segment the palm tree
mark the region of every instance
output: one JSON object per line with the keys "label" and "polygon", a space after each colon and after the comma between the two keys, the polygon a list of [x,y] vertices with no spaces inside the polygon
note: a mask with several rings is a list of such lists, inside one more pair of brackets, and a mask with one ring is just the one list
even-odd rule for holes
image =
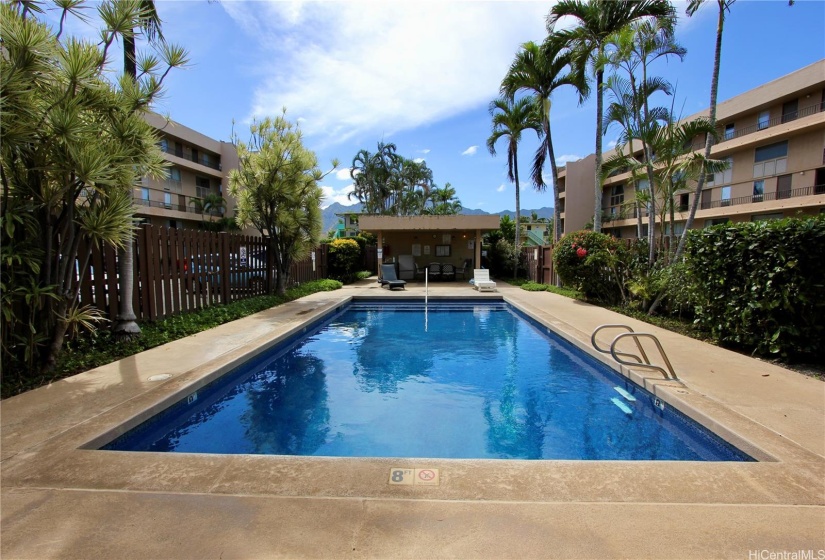
{"label": "palm tree", "polygon": [[426,209],[426,213],[434,215],[454,215],[460,213],[462,206],[460,201],[456,196],[456,190],[452,187],[450,183],[446,183],[444,187],[440,188],[437,187],[432,190],[430,197],[432,203],[432,207]]}
{"label": "palm tree", "polygon": [[[718,9],[717,29],[711,85],[709,113],[709,121],[715,128],[716,122],[717,100],[722,41],[725,18],[725,13],[729,10],[736,0],[716,0]],[[691,229],[697,212],[705,179],[705,175],[700,175],[688,216],[674,259],[678,260],[683,254],[689,230]],[[686,12],[690,16],[694,15],[706,0],[690,0]],[[709,159],[714,140],[711,134],[706,139],[704,155],[705,159]],[[788,5],[792,6],[795,0],[789,0]]]}
{"label": "palm tree", "polygon": [[531,96],[526,96],[516,100],[507,97],[499,98],[491,102],[489,109],[492,119],[492,131],[486,144],[491,155],[496,156],[495,144],[502,138],[508,138],[507,151],[508,177],[515,185],[516,196],[515,217],[516,228],[515,243],[515,273],[517,277],[520,239],[519,231],[520,227],[520,189],[517,160],[517,147],[523,131],[533,129],[539,137],[543,134],[539,109],[536,99]]}
{"label": "palm tree", "polygon": [[[601,170],[602,162],[602,143],[603,93],[605,58],[605,50],[612,35],[633,22],[649,17],[662,21],[662,26],[672,26],[675,19],[675,10],[667,0],[564,0],[560,0],[551,10],[547,18],[547,27],[550,34],[550,41],[557,42],[570,51],[574,67],[582,71],[589,65],[595,71],[597,112],[596,119],[594,231],[601,232],[602,200]],[[558,21],[567,16],[577,19],[579,25],[570,29],[554,30]]]}
{"label": "palm tree", "polygon": [[[648,69],[650,64],[659,58],[675,55],[682,60],[687,51],[675,41],[672,25],[651,21],[641,21],[630,25],[617,32],[612,40],[615,50],[610,57],[612,66],[623,68],[627,74],[626,81],[614,75],[608,80],[617,98],[629,114],[629,122],[634,123],[635,129],[626,127],[626,131],[641,142],[644,166],[651,191],[650,198],[648,240],[649,244],[649,265],[655,261],[656,196],[655,189],[657,185],[654,175],[653,152],[650,148],[650,139],[654,136],[661,123],[670,122],[670,115],[664,108],[658,107],[651,110],[648,102],[653,93],[660,92],[671,95],[671,86],[666,80],[656,77],[648,78]],[[616,82],[621,83],[617,93]],[[610,114],[612,107],[607,110]]]}
{"label": "palm tree", "polygon": [[[134,262],[133,236],[128,235],[118,253],[118,314],[113,325],[113,331],[118,338],[131,338],[140,334],[141,330],[136,322],[136,317],[133,306]],[[160,18],[155,8],[153,0],[141,0],[139,20],[140,26],[149,41],[163,41]],[[137,80],[137,70],[135,36],[133,32],[123,34],[124,62],[124,71],[133,81]]]}
{"label": "palm tree", "polygon": [[549,40],[540,46],[531,41],[523,44],[501,84],[501,94],[512,98],[518,91],[529,91],[541,104],[541,119],[543,134],[543,141],[536,151],[532,173],[533,186],[541,193],[546,187],[543,177],[543,167],[546,156],[550,161],[554,196],[554,224],[553,241],[557,241],[561,235],[560,222],[560,199],[558,189],[558,169],[554,153],[550,124],[551,95],[558,88],[564,85],[571,85],[577,88],[581,97],[586,91],[587,84],[582,74],[561,73],[570,66],[570,52],[560,53],[564,46]]}

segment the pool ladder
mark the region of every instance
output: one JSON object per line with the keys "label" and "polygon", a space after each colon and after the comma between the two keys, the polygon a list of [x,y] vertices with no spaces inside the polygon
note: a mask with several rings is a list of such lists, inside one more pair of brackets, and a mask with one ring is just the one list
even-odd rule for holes
{"label": "pool ladder", "polygon": [[[594,348],[601,353],[610,354],[616,362],[622,365],[652,369],[661,372],[666,379],[679,380],[665,351],[657,337],[651,333],[635,332],[630,326],[621,324],[605,324],[596,328],[591,335],[591,342]],[[668,370],[651,363],[641,343],[639,338],[648,338],[653,340]],[[599,332],[606,329],[622,329],[627,331],[616,336],[608,349],[602,348],[597,344],[596,337]],[[619,342],[626,338],[633,338],[641,356],[619,351],[615,348]],[[620,357],[631,358],[636,361],[628,361]]]}

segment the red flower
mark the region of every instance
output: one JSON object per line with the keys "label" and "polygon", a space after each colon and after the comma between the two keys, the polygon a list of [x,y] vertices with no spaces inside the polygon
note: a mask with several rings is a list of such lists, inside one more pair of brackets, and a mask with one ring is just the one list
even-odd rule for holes
{"label": "red flower", "polygon": [[579,258],[584,258],[587,254],[587,250],[582,247],[581,247],[577,249],[576,253]]}

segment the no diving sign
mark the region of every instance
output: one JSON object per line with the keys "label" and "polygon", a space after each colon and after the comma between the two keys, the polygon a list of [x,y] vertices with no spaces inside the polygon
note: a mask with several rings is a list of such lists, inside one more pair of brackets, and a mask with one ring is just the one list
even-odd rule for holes
{"label": "no diving sign", "polygon": [[439,486],[439,469],[429,468],[417,468],[413,469],[407,468],[395,467],[390,469],[390,473],[389,484],[394,485],[424,485]]}

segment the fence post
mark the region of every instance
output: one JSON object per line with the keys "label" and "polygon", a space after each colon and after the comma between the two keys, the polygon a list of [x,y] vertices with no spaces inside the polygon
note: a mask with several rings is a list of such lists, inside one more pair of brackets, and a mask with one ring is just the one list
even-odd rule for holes
{"label": "fence post", "polygon": [[229,235],[225,232],[218,233],[219,249],[219,254],[221,282],[221,302],[226,305],[231,301],[230,270],[231,263],[230,252],[231,254]]}

